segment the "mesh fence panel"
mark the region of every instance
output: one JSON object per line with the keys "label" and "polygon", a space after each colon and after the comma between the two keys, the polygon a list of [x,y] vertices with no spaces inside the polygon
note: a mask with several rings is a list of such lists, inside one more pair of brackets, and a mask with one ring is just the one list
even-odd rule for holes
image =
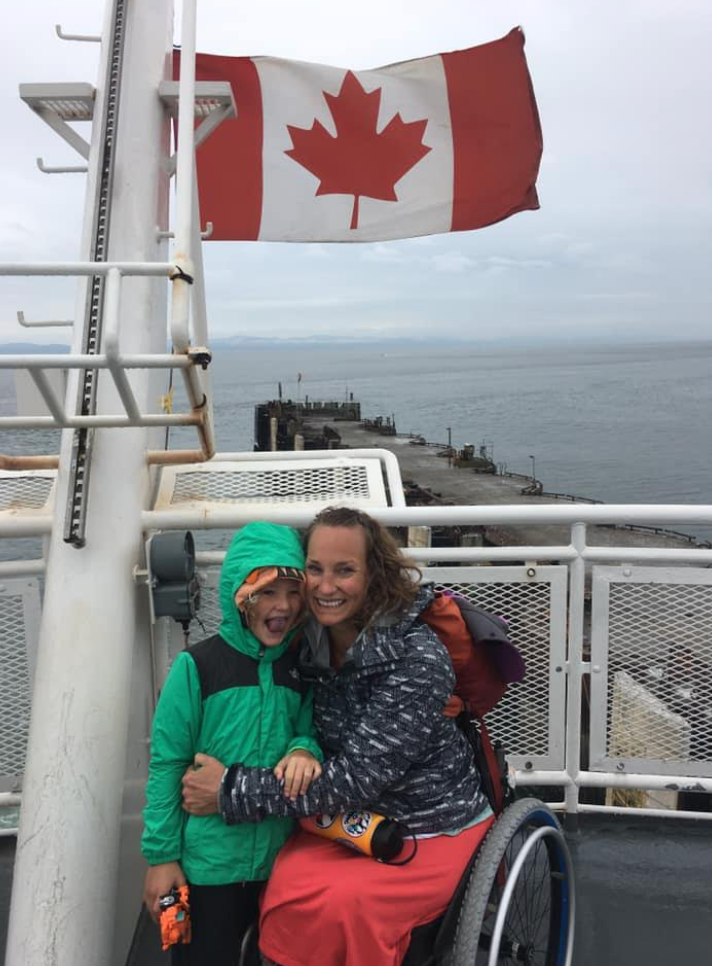
{"label": "mesh fence panel", "polygon": [[[218,593],[219,569],[201,570],[200,576],[201,582],[200,605],[198,613],[200,624],[195,619],[189,626],[189,646],[216,633],[222,620]],[[185,637],[181,626],[173,620],[161,619],[158,623],[158,634],[165,644],[167,661],[166,672],[177,655],[185,647]]]}
{"label": "mesh fence panel", "polygon": [[[548,581],[534,582],[519,580],[475,584],[470,580],[438,582],[436,570],[425,571],[425,578],[434,580],[438,589],[456,593],[470,600],[479,607],[505,619],[508,625],[511,639],[521,652],[526,662],[526,675],[523,681],[511,685],[501,702],[487,716],[487,725],[492,738],[502,738],[510,758],[516,765],[537,758],[537,767],[563,767],[561,741],[554,747],[551,721],[560,708],[559,731],[563,722],[563,679],[557,692],[550,685],[551,652],[552,586]],[[205,629],[205,636],[216,633],[221,620],[217,586],[219,570],[203,571],[200,617]],[[182,646],[182,634],[177,625],[172,625],[170,649],[173,657]],[[565,612],[561,607],[554,617],[560,622],[560,636],[563,648]],[[203,629],[191,625],[191,642],[203,637]]]}
{"label": "mesh fence panel", "polygon": [[[597,645],[608,639],[605,693],[602,688],[592,711],[605,719],[603,749],[596,749],[608,762],[634,759],[649,771],[667,766],[670,772],[702,774],[712,775],[712,588],[710,571],[702,571],[703,583],[693,583],[695,576],[690,571],[689,582],[666,582],[660,573],[646,582],[613,579],[597,586],[607,596],[607,626],[594,627],[592,662],[598,662]],[[598,732],[603,731],[603,721],[598,720]]]}
{"label": "mesh fence panel", "polygon": [[501,738],[510,757],[549,757],[551,750],[549,721],[550,712],[549,674],[550,670],[550,586],[546,583],[477,583],[448,583],[437,585],[438,589],[453,592],[466,598],[480,608],[505,619],[509,628],[509,637],[523,655],[526,665],[526,674],[523,681],[511,684],[502,700],[485,718],[491,738]]}
{"label": "mesh fence panel", "polygon": [[47,503],[54,480],[50,477],[32,476],[24,476],[18,475],[17,477],[0,479],[0,510],[40,509]]}
{"label": "mesh fence panel", "polygon": [[[30,648],[34,648],[36,641],[36,625],[39,608],[39,594],[36,582],[25,582],[15,591],[13,581],[7,581],[0,597],[0,736],[0,790],[10,790],[18,785],[24,770],[31,704],[31,676],[28,656]],[[35,613],[30,615],[27,608],[35,604]]]}

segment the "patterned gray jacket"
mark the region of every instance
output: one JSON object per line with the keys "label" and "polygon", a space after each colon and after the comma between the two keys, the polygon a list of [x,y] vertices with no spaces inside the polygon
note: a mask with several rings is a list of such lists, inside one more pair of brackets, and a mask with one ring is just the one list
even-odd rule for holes
{"label": "patterned gray jacket", "polygon": [[459,830],[469,824],[487,807],[468,742],[453,719],[443,716],[444,706],[454,687],[455,677],[447,651],[434,632],[417,618],[433,599],[432,585],[422,587],[411,609],[396,621],[378,625],[360,636],[352,647],[352,659],[335,673],[324,658],[324,636],[317,624],[308,631],[302,657],[302,676],[314,682],[314,721],[325,758],[323,773],[294,804],[286,799],[271,770],[234,764],[225,772],[220,793],[220,808],[226,823],[257,821],[268,815],[300,817],[364,807],[404,822],[413,832],[425,834]]}

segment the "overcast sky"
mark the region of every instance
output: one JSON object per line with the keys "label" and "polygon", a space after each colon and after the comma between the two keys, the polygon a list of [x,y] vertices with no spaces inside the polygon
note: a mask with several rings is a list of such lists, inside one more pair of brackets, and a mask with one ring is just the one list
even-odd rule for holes
{"label": "overcast sky", "polygon": [[[362,69],[486,42],[521,24],[527,37],[526,51],[542,122],[545,149],[538,186],[541,210],[521,213],[486,230],[371,245],[310,245],[215,243],[204,246],[212,336],[263,334],[290,337],[309,335],[417,336],[442,335],[472,339],[624,338],[641,340],[710,338],[712,237],[712,5],[708,0],[361,0],[353,5],[324,0],[199,0],[199,50],[225,54],[268,54]],[[1,149],[0,261],[76,258],[85,175],[42,175],[34,164],[38,155],[48,164],[78,164],[81,160],[18,100],[19,82],[74,80],[96,82],[98,45],[62,42],[53,33],[58,19],[66,32],[99,33],[102,19],[100,0],[24,0],[0,13],[4,49],[0,67],[0,105],[4,121]],[[73,289],[67,282],[28,283],[0,279],[0,341],[24,341],[29,333],[13,322],[18,308],[31,317],[68,317],[73,310]],[[47,342],[63,330],[47,330]]]}

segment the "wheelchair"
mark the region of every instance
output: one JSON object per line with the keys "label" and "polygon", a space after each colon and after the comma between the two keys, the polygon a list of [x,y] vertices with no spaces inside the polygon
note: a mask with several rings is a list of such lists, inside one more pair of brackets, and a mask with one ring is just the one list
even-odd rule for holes
{"label": "wheelchair", "polygon": [[[401,966],[570,966],[572,960],[575,904],[574,876],[570,853],[558,820],[548,806],[535,798],[522,798],[507,806],[499,816],[467,866],[444,917],[413,930],[410,947]],[[251,928],[245,936],[239,966],[260,966],[256,928]]]}
{"label": "wheelchair", "polygon": [[497,819],[465,870],[448,909],[441,919],[414,930],[409,949],[402,966],[564,966],[569,966],[572,960],[575,905],[574,875],[570,852],[557,818],[543,802],[533,798],[522,798],[507,806]]}

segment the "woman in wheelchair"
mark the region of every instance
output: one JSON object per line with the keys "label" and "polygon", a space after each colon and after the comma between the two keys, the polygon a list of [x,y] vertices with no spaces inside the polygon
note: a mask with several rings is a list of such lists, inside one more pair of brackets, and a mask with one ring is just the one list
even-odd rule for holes
{"label": "woman in wheelchair", "polygon": [[195,756],[198,768],[184,777],[184,808],[195,815],[220,811],[226,823],[269,821],[271,816],[305,817],[368,809],[404,823],[417,839],[417,853],[408,865],[383,864],[300,829],[281,850],[261,904],[260,947],[266,960],[285,966],[399,966],[408,950],[412,929],[444,914],[462,875],[493,820],[467,740],[453,718],[442,715],[456,680],[447,651],[433,631],[418,618],[434,598],[432,586],[418,584],[416,570],[406,562],[387,531],[361,511],[331,507],[318,515],[306,535],[307,598],[312,617],[303,634],[301,663],[303,684],[314,684],[314,722],[326,760],[322,775],[305,790],[282,791],[281,770],[222,763],[203,755]]}

